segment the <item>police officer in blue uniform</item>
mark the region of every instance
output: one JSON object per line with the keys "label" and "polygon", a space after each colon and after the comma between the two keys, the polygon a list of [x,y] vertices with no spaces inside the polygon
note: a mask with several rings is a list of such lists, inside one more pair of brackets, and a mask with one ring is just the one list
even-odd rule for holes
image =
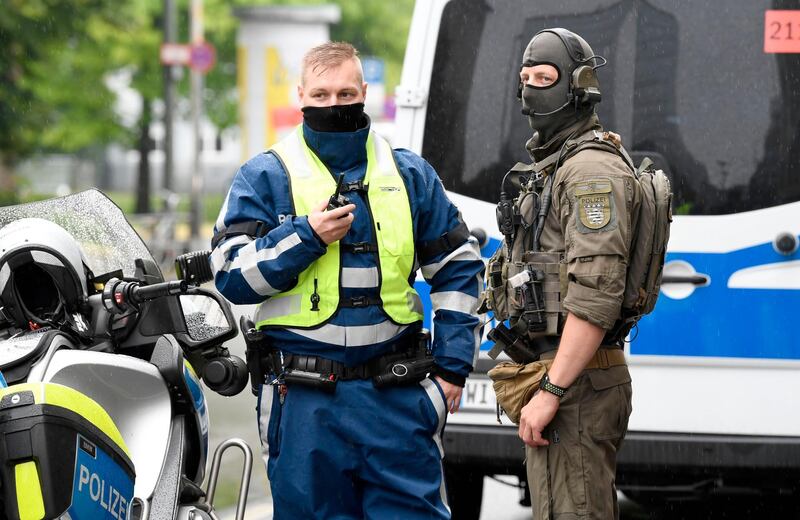
{"label": "police officer in blue uniform", "polygon": [[[261,438],[269,457],[268,468],[276,519],[323,518],[450,518],[443,482],[441,433],[448,413],[458,409],[465,378],[473,367],[483,328],[475,310],[482,285],[483,264],[478,248],[430,164],[406,149],[394,150],[372,130],[363,105],[367,89],[356,50],[348,43],[327,43],[310,50],[304,58],[298,93],[305,117],[301,126],[267,152],[254,157],[238,170],[216,224],[212,261],[217,289],[235,304],[259,304],[254,319],[257,328],[282,355],[281,368],[261,389],[258,408]],[[422,304],[414,285],[418,269],[431,286],[433,341],[427,344],[421,331]],[[340,176],[338,204],[328,204]]]}

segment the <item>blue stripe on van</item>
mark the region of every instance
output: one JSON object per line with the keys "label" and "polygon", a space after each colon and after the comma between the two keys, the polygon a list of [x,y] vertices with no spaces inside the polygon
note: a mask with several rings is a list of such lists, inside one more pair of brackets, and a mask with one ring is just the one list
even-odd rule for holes
{"label": "blue stripe on van", "polygon": [[701,356],[718,357],[785,359],[800,359],[800,341],[794,321],[800,308],[800,291],[788,289],[750,289],[728,288],[728,281],[732,274],[741,269],[797,259],[798,253],[788,257],[775,253],[770,242],[728,253],[717,254],[703,253],[676,253],[667,255],[667,261],[683,260],[693,265],[696,271],[710,275],[711,283],[706,287],[698,287],[688,298],[677,300],[661,295],[654,312],[640,321],[638,335],[635,329],[632,333],[631,353],[643,355]]}

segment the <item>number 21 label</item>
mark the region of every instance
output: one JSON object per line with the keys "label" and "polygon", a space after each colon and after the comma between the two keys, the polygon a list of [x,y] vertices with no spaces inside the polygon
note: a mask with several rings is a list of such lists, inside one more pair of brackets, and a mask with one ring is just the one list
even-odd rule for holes
{"label": "number 21 label", "polygon": [[800,10],[766,10],[765,14],[764,53],[800,53]]}

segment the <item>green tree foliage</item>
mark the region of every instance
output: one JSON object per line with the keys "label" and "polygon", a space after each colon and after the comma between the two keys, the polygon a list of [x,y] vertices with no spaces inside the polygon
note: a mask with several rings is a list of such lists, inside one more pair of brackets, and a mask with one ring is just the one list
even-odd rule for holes
{"label": "green tree foliage", "polygon": [[[163,72],[157,56],[162,37],[163,0],[0,0],[0,203],[4,203],[1,193],[15,190],[10,172],[18,161],[38,151],[80,152],[116,141],[138,148],[144,158],[152,148],[149,131],[155,107],[163,94]],[[326,3],[337,3],[342,9],[342,21],[332,28],[332,38],[350,41],[358,47],[362,55],[375,55],[386,59],[388,93],[397,84],[414,0],[330,0],[204,0],[206,39],[216,47],[218,64],[205,76],[204,107],[208,117],[221,131],[237,123],[236,76],[236,33],[238,22],[232,12],[236,7],[262,4],[304,5]],[[116,99],[106,84],[110,73],[129,78],[131,87],[141,95],[143,101],[139,122],[125,127],[114,110]],[[189,0],[177,0],[179,41],[189,42]],[[185,73],[179,91],[187,96],[189,80]],[[149,176],[140,169],[140,175]]]}
{"label": "green tree foliage", "polygon": [[115,0],[3,0],[0,4],[0,191],[13,191],[14,184],[11,172],[15,162],[37,150],[58,150],[70,152],[117,138],[120,133],[113,112],[113,97],[101,79],[107,70],[95,27],[113,23]]}

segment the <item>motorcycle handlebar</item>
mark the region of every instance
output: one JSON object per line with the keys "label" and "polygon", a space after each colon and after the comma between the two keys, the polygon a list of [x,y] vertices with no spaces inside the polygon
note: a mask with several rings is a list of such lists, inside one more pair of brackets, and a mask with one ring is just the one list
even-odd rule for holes
{"label": "motorcycle handlebar", "polygon": [[131,307],[135,309],[142,303],[166,296],[185,293],[188,289],[188,283],[183,280],[165,282],[142,286],[137,282],[128,282],[113,278],[105,284],[102,296],[103,305],[111,314],[121,314],[128,311]]}
{"label": "motorcycle handlebar", "polygon": [[187,292],[188,286],[187,282],[182,280],[165,282],[146,286],[133,285],[130,291],[129,299],[132,303],[139,304],[151,300],[166,296],[179,294]]}

